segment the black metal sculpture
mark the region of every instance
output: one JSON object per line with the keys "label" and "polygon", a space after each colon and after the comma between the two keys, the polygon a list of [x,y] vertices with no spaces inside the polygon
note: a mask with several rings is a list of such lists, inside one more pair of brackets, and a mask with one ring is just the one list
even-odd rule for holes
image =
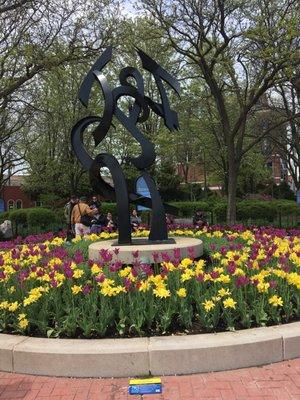
{"label": "black metal sculpture", "polygon": [[[149,116],[150,109],[164,119],[165,126],[171,131],[179,128],[177,113],[171,109],[163,82],[167,83],[178,95],[180,89],[178,81],[141,50],[137,49],[143,67],[153,75],[161,98],[161,103],[155,102],[144,94],[144,84],[142,76],[138,70],[132,67],[126,67],[121,70],[119,76],[120,86],[111,90],[105,77],[100,72],[112,58],[112,46],[106,49],[87,74],[80,87],[78,98],[85,107],[88,106],[92,85],[96,82],[100,85],[104,98],[105,105],[102,117],[96,116],[89,116],[78,121],[72,130],[71,137],[73,150],[84,168],[89,171],[90,181],[94,191],[102,195],[109,200],[116,201],[118,218],[119,233],[118,244],[131,244],[131,232],[129,204],[141,205],[152,209],[152,215],[149,242],[155,243],[168,241],[165,211],[176,215],[176,209],[168,204],[163,204],[155,184],[146,169],[154,163],[156,157],[154,146],[142,133],[138,128],[136,124],[146,121]],[[137,157],[128,157],[127,161],[140,170],[150,192],[151,198],[144,197],[134,192],[128,193],[127,183],[121,167],[118,161],[113,155],[105,153],[99,153],[94,160],[86,150],[83,143],[83,132],[91,124],[98,124],[93,132],[96,147],[104,138],[112,124],[114,115],[139,143],[141,147],[141,154]],[[118,105],[118,99],[123,96],[129,96],[135,99],[134,104],[129,111],[129,116],[125,115]],[[104,181],[100,173],[100,167],[107,167],[111,174],[114,187]],[[136,86],[132,85],[128,78],[134,78]]]}

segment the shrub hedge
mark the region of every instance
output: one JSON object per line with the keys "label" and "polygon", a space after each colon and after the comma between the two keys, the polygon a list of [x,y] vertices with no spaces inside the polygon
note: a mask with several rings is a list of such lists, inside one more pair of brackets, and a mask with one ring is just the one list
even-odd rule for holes
{"label": "shrub hedge", "polygon": [[[296,202],[288,200],[273,200],[269,201],[259,200],[243,200],[237,202],[237,221],[248,222],[249,220],[260,221],[266,223],[273,223],[278,222],[281,217],[293,217],[296,219],[300,219],[300,207]],[[210,215],[211,222],[216,223],[226,222],[227,203],[222,198],[217,202],[202,201],[190,202],[170,202],[170,204],[178,208],[178,217],[192,217],[198,208]],[[102,203],[102,213],[112,212],[112,214],[116,215],[116,205],[113,203]]]}
{"label": "shrub hedge", "polygon": [[59,224],[61,225],[60,219],[57,214],[57,213],[49,209],[41,208],[28,208],[22,209],[14,210],[7,212],[1,214],[1,222],[6,219],[11,220],[13,229],[15,235],[22,234],[24,233],[26,235],[34,233],[38,233],[49,230],[57,229]]}
{"label": "shrub hedge", "polygon": [[[274,200],[270,201],[256,200],[243,200],[237,202],[237,220],[245,224],[249,224],[254,223],[260,225],[266,224],[285,225],[293,226],[299,224],[300,220],[300,206],[293,201],[287,200]],[[63,209],[59,209],[55,211],[44,208],[30,208],[26,209],[20,209],[2,213],[0,215],[0,223],[9,218],[12,222],[14,233],[27,235],[32,233],[36,234],[45,231],[52,231],[66,226],[63,215]],[[221,199],[217,202],[202,201],[190,202],[171,202],[169,203],[178,208],[178,217],[183,218],[192,217],[198,208],[207,214],[207,220],[211,223],[222,223],[226,221],[226,217],[227,203]],[[103,215],[110,211],[115,216],[117,212],[115,203],[107,203],[103,202],[101,206]],[[147,213],[142,213],[143,221],[147,223],[148,217]]]}

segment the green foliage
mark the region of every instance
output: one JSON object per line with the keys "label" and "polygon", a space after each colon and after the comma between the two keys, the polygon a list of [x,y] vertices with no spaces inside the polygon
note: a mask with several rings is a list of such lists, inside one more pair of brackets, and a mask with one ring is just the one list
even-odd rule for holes
{"label": "green foliage", "polygon": [[57,216],[54,211],[48,209],[40,208],[34,208],[29,210],[27,214],[27,225],[30,226],[39,226],[44,227],[53,223],[58,222],[58,220]]}
{"label": "green foliage", "polygon": [[279,186],[275,185],[273,187],[273,194],[274,198],[280,199],[295,200],[295,195],[286,182],[281,182]]}
{"label": "green foliage", "polygon": [[102,202],[101,205],[101,211],[103,215],[105,215],[109,212],[113,213],[111,214],[115,216],[116,216],[117,212],[116,203],[110,203]]}
{"label": "green foliage", "polygon": [[156,175],[158,188],[162,198],[166,201],[173,199],[178,197],[178,192],[180,192],[180,185],[181,179],[176,173],[174,169],[174,165],[169,162],[168,163],[164,163],[160,166],[157,174]]}
{"label": "green foliage", "polygon": [[217,203],[215,204],[213,209],[216,220],[215,222],[222,222],[226,221],[226,219],[227,203],[223,201],[219,203]]}
{"label": "green foliage", "polygon": [[[36,253],[40,255],[35,263],[35,274],[32,270],[31,255],[26,249],[20,248],[19,269],[6,268],[14,261],[14,250],[8,252],[1,267],[5,272],[5,279],[0,279],[0,331],[32,336],[82,338],[145,336],[171,334],[175,332],[198,333],[200,325],[201,333],[240,329],[285,323],[300,318],[299,281],[297,262],[296,236],[274,237],[272,230],[262,230],[263,238],[248,230],[238,232],[228,229],[224,232],[213,229],[209,231],[174,231],[173,234],[195,236],[203,240],[206,259],[192,261],[189,257],[181,260],[179,267],[171,262],[162,264],[157,263],[145,266],[148,272],[143,268],[128,266],[116,270],[114,261],[89,264],[87,250],[91,241],[85,238],[50,252],[57,246],[63,246],[63,241],[57,238],[44,245],[48,248],[45,264],[44,246],[36,246]],[[292,249],[288,263],[289,271],[284,271],[278,260],[278,254],[285,251],[287,245]],[[56,270],[58,259],[72,265],[70,269]],[[242,246],[232,251],[232,234]],[[275,239],[277,247],[267,256],[265,248],[271,249]],[[20,291],[20,277],[23,273],[25,277]],[[250,254],[253,267],[249,268]],[[268,259],[264,266],[259,264]],[[256,252],[255,260],[252,253]]]}
{"label": "green foliage", "polygon": [[52,210],[44,208],[29,208],[25,209],[14,210],[6,213],[6,219],[11,220],[13,229],[15,235],[27,235],[41,233],[39,232],[52,231],[58,229],[62,227],[62,220],[59,212],[55,212]]}
{"label": "green foliage", "polygon": [[273,179],[271,176],[271,170],[266,166],[266,162],[265,158],[262,153],[259,147],[253,150],[246,155],[241,165],[239,174],[238,179],[237,196],[241,198],[250,193],[258,193],[260,188],[265,189],[266,185]]}
{"label": "green foliage", "polygon": [[203,211],[211,211],[211,208],[208,202],[202,201],[191,202],[185,201],[187,202],[171,202],[170,204],[174,205],[178,210],[179,212],[179,217],[190,217],[194,215],[197,209],[198,210],[199,209]]}
{"label": "green foliage", "polygon": [[[261,225],[261,224],[274,223],[277,225],[281,223],[281,217],[292,217],[297,220],[300,215],[300,207],[293,201],[282,200],[278,201],[276,200],[270,201],[248,200],[244,200],[237,203],[237,221],[245,223],[250,219],[253,223]],[[226,222],[226,217],[227,203],[223,202],[215,204],[212,208],[216,221],[214,222]]]}
{"label": "green foliage", "polygon": [[[192,95],[187,99],[184,111],[185,116],[183,129],[187,134],[186,140],[177,145],[182,148],[185,159],[185,167],[189,167],[189,161],[196,159],[189,154],[196,153],[197,161],[205,167],[204,156],[208,152],[215,165],[215,171],[223,181],[223,185],[229,200],[227,219],[227,223],[235,223],[236,216],[237,180],[240,168],[244,168],[244,176],[240,178],[238,190],[242,194],[256,186],[258,178],[263,180],[265,171],[258,171],[254,161],[245,163],[247,155],[270,133],[286,123],[291,114],[282,112],[283,107],[279,106],[280,122],[272,116],[270,125],[263,125],[267,100],[274,86],[285,79],[284,72],[289,70],[289,76],[296,75],[300,63],[299,52],[299,36],[296,32],[299,19],[299,8],[296,2],[287,0],[267,2],[257,1],[203,1],[200,7],[195,7],[193,2],[186,0],[173,0],[171,8],[169,0],[142,0],[145,9],[152,15],[172,47],[181,55],[188,68],[183,70],[183,75],[188,76],[188,82],[183,81],[189,88]],[[203,130],[210,139],[193,145],[194,133]],[[196,92],[199,96],[197,105],[193,102]],[[284,49],[278,53],[278,48]]]}
{"label": "green foliage", "polygon": [[[269,201],[257,200],[242,200],[237,203],[237,215],[238,221],[246,223],[250,220],[254,220],[257,225],[260,219],[260,224],[273,223],[278,224],[281,217],[291,217],[296,218],[300,217],[300,208],[295,201],[281,200],[273,200]],[[224,223],[226,219],[227,202],[222,199],[218,198],[209,198],[208,200],[189,202],[191,201],[179,201],[167,202],[171,205],[175,206],[178,210],[178,218],[191,218],[195,213],[199,209],[205,212],[209,223]],[[105,216],[110,211],[115,217],[117,214],[116,203],[111,203],[101,202],[101,208],[102,212]],[[148,218],[146,213],[142,213],[143,222],[147,223]],[[57,210],[56,213],[59,214],[61,210]]]}
{"label": "green foliage", "polygon": [[0,223],[4,222],[4,220],[9,219],[8,216],[9,216],[9,212],[7,211],[5,212],[0,213]]}
{"label": "green foliage", "polygon": [[237,219],[241,221],[246,220],[251,218],[260,219],[264,219],[269,222],[271,222],[276,218],[277,214],[277,210],[276,203],[274,207],[272,203],[273,202],[255,201],[245,200],[237,203]]}
{"label": "green foliage", "polygon": [[17,210],[10,211],[8,216],[10,220],[11,220],[13,224],[18,225],[26,224],[27,223],[27,219],[28,213],[30,210],[31,209],[21,209]]}

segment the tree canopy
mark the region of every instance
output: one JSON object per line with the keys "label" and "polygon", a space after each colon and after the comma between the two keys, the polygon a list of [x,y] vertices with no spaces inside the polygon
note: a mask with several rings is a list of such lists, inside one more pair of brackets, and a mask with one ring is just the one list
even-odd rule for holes
{"label": "tree canopy", "polygon": [[[116,86],[120,68],[128,65],[142,69],[134,48],[139,47],[180,80],[182,91],[180,100],[170,91],[172,107],[179,112],[180,132],[170,133],[156,115],[152,114],[148,120],[139,126],[155,145],[158,160],[152,172],[166,192],[166,197],[171,197],[171,186],[187,183],[189,171],[196,165],[203,171],[203,186],[208,187],[208,181],[221,182],[228,200],[227,221],[234,222],[236,218],[236,197],[243,191],[253,191],[269,179],[269,171],[265,167],[268,155],[263,151],[264,146],[277,151],[288,166],[296,186],[300,188],[299,115],[300,62],[299,45],[299,22],[300,12],[297,0],[238,0],[141,0],[136,4],[140,11],[132,18],[121,12],[122,6],[113,0],[71,0],[66,3],[55,0],[21,0],[0,2],[0,190],[9,175],[25,168],[28,173],[26,189],[34,193],[51,193],[56,196],[65,197],[70,193],[88,189],[87,177],[75,158],[70,145],[70,130],[78,119],[87,114],[101,115],[102,105],[101,94],[95,93],[87,111],[78,103],[77,92],[81,81],[91,65],[109,43],[117,50],[113,62],[104,71],[112,87]],[[126,156],[139,153],[139,147],[118,122],[115,121],[100,149],[113,153],[124,167],[130,181],[138,173],[126,165]],[[142,71],[145,81],[145,90],[151,99],[158,100],[155,82],[146,71]],[[123,99],[120,105],[125,112],[132,104],[131,99]],[[91,144],[87,144],[91,152],[101,152]],[[179,165],[182,172],[181,179],[177,174]]]}

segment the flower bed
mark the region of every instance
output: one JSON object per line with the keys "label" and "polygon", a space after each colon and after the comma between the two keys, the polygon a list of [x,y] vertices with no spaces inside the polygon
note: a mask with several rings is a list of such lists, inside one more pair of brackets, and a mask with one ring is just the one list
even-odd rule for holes
{"label": "flower bed", "polygon": [[[176,229],[171,235],[196,236],[204,241],[205,259],[193,260],[193,254],[181,261],[179,252],[175,250],[171,260],[165,253],[162,264],[157,264],[157,254],[153,254],[153,265],[141,264],[136,250],[134,265],[124,266],[118,261],[112,263],[112,255],[105,251],[101,251],[102,261],[97,263],[87,261],[87,247],[93,241],[113,237],[117,234],[104,233],[74,240],[72,245],[67,246],[64,238],[48,236],[40,243],[32,238],[26,245],[8,246],[5,251],[0,251],[0,331],[34,336],[57,337],[107,337],[156,335],[182,332],[193,333],[229,330],[276,324],[299,319],[300,315],[300,232],[254,227],[250,231],[239,225],[231,228],[211,227],[202,231],[194,231],[190,229]],[[139,236],[147,235],[147,231],[140,231]]]}

